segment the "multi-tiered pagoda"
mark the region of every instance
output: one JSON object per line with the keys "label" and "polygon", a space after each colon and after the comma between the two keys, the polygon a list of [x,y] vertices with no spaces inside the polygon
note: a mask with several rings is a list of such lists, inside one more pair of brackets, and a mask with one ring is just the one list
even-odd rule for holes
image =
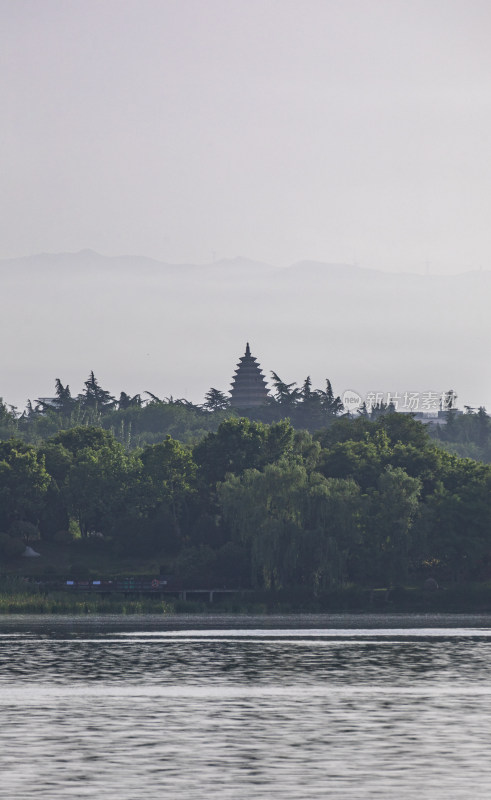
{"label": "multi-tiered pagoda", "polygon": [[257,407],[265,404],[268,398],[268,392],[265,379],[257,360],[251,354],[249,344],[247,342],[245,354],[239,361],[232,381],[231,394],[231,407],[247,409],[248,408]]}

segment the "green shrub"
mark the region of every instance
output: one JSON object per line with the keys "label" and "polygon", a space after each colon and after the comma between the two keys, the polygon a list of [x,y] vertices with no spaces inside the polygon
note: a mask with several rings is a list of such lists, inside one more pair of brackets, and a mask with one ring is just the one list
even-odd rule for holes
{"label": "green shrub", "polygon": [[0,555],[4,557],[7,560],[15,559],[21,556],[25,549],[25,544],[19,539],[13,538],[5,533],[0,533]]}
{"label": "green shrub", "polygon": [[30,522],[25,520],[15,520],[11,525],[9,529],[9,534],[14,538],[22,539],[26,545],[33,541],[40,540],[40,532],[37,526]]}
{"label": "green shrub", "polygon": [[53,541],[58,544],[66,544],[70,543],[73,539],[72,532],[65,530],[59,530],[54,533],[53,537]]}

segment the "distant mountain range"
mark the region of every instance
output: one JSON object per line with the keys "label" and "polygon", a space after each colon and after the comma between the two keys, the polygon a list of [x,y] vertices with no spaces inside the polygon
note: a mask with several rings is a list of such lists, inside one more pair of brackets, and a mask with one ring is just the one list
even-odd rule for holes
{"label": "distant mountain range", "polygon": [[1,357],[0,397],[22,406],[28,397],[49,396],[57,376],[78,392],[91,369],[107,389],[132,393],[148,389],[160,396],[185,396],[199,402],[210,385],[227,391],[236,364],[248,340],[267,377],[273,369],[287,382],[301,381],[310,373],[315,387],[329,377],[337,394],[351,388],[363,394],[369,391],[416,391],[456,389],[460,403],[491,406],[491,377],[488,365],[491,342],[489,311],[491,296],[491,272],[483,271],[446,276],[389,273],[347,265],[304,261],[285,268],[238,258],[204,265],[164,263],[139,256],[106,257],[87,249],[79,253],[45,254],[0,261],[0,283],[2,300],[1,331],[4,344]]}

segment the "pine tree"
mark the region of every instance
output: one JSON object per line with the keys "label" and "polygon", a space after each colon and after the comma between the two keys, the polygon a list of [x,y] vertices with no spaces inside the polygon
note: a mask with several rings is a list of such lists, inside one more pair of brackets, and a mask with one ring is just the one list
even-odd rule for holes
{"label": "pine tree", "polygon": [[118,410],[125,410],[129,408],[140,408],[142,405],[141,395],[137,394],[132,397],[126,393],[122,391],[118,402]]}
{"label": "pine tree", "polygon": [[210,411],[226,410],[230,405],[230,400],[223,392],[212,387],[205,395],[205,403],[203,404],[203,408]]}
{"label": "pine tree", "polygon": [[296,381],[289,384],[284,383],[275,372],[272,372],[272,382],[275,389],[275,395],[274,399],[276,403],[287,407],[291,407],[297,404],[301,396],[301,390],[293,387],[296,387]]}
{"label": "pine tree", "polygon": [[89,377],[84,384],[86,388],[84,392],[79,396],[81,403],[84,408],[101,412],[113,409],[116,404],[116,400],[108,391],[101,388],[92,370]]}
{"label": "pine tree", "polygon": [[77,401],[73,398],[72,399],[69,385],[63,386],[60,379],[56,377],[55,385],[56,401],[57,410],[63,413],[70,413]]}

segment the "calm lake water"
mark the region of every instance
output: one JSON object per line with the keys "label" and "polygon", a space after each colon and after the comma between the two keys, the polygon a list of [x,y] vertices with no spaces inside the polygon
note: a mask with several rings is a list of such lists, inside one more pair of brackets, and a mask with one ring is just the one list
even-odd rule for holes
{"label": "calm lake water", "polygon": [[4,798],[92,798],[198,800],[311,800],[315,798],[419,798],[489,798],[491,794],[491,617],[386,617],[335,615],[327,617],[253,617],[29,618],[0,618],[0,796]]}

